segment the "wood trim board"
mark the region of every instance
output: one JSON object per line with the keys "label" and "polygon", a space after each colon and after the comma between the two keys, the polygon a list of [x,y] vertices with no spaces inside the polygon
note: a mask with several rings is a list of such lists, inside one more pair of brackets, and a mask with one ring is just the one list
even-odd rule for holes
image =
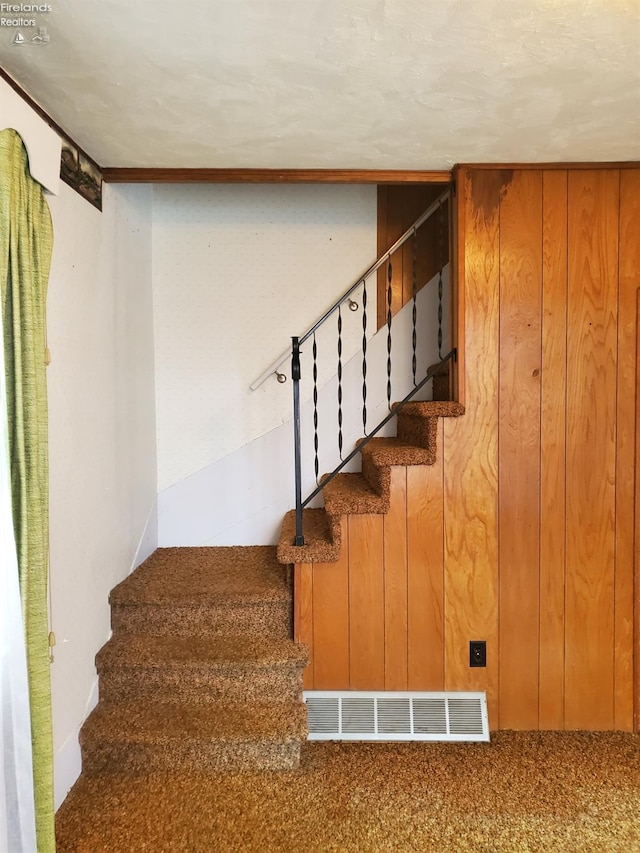
{"label": "wood trim board", "polygon": [[389,184],[406,183],[410,184],[433,183],[446,183],[450,181],[452,174],[450,170],[426,171],[416,170],[306,169],[216,168],[143,168],[109,167],[103,169],[104,181],[114,183],[336,183]]}

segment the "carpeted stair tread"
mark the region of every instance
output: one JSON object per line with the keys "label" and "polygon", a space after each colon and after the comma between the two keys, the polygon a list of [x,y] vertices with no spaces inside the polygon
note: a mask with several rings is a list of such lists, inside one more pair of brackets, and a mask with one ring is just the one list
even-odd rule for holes
{"label": "carpeted stair tread", "polygon": [[336,562],[339,557],[341,545],[341,529],[339,517],[328,514],[323,507],[303,510],[303,524],[305,545],[301,546],[294,545],[295,533],[295,511],[290,511],[285,515],[277,548],[277,559],[284,564],[318,562]]}
{"label": "carpeted stair tread", "polygon": [[229,637],[221,646],[219,637],[151,637],[121,634],[115,636],[97,656],[101,701],[110,704],[128,702],[183,702],[189,704],[209,704],[223,700],[248,702],[269,700],[275,702],[300,701],[302,696],[302,672],[309,659],[305,647],[288,640],[276,638],[276,644],[268,643],[261,637]]}
{"label": "carpeted stair tread", "polygon": [[99,672],[115,667],[160,667],[164,669],[175,667],[212,668],[235,668],[239,665],[262,667],[281,665],[297,668],[306,666],[308,659],[307,648],[288,639],[238,635],[169,637],[170,636],[116,635],[99,651],[95,661]]}
{"label": "carpeted stair tread", "polygon": [[263,702],[221,702],[208,705],[190,705],[183,703],[137,703],[99,704],[87,720],[81,732],[81,742],[84,749],[90,749],[92,743],[102,741],[129,743],[165,744],[177,740],[232,742],[254,741],[284,743],[303,740],[307,734],[306,707],[302,702],[277,703]]}
{"label": "carpeted stair tread", "polygon": [[290,638],[292,630],[292,603],[290,598],[267,600],[230,601],[224,599],[173,602],[166,600],[160,603],[137,602],[111,603],[111,623],[114,634],[170,636],[175,637],[218,636],[224,633]]}
{"label": "carpeted stair tread", "polygon": [[423,417],[458,417],[464,415],[465,409],[463,405],[454,401],[412,401],[405,404],[402,408],[400,414]]}
{"label": "carpeted stair tread", "polygon": [[330,514],[335,516],[348,513],[359,514],[373,513],[377,514],[389,512],[389,494],[378,494],[371,486],[362,473],[340,473],[323,488],[325,508]]}
{"label": "carpeted stair tread", "polygon": [[361,453],[363,460],[369,460],[378,466],[398,466],[431,465],[435,463],[436,457],[436,447],[425,448],[406,443],[401,439],[390,437],[384,438],[375,438],[362,448]]}
{"label": "carpeted stair tread", "polygon": [[240,602],[244,603],[291,600],[286,571],[276,558],[276,548],[268,546],[244,547],[194,547],[158,549],[131,575],[112,590],[110,598],[111,605],[144,603],[157,604],[207,604]]}
{"label": "carpeted stair tread", "polygon": [[263,696],[261,701],[218,701],[211,703],[140,701],[136,702],[100,703],[83,726],[80,737],[83,759],[83,772],[89,775],[118,774],[139,774],[158,770],[174,772],[209,772],[213,771],[252,772],[263,770],[292,770],[299,765],[301,743],[307,737],[306,706],[300,701],[266,702]]}

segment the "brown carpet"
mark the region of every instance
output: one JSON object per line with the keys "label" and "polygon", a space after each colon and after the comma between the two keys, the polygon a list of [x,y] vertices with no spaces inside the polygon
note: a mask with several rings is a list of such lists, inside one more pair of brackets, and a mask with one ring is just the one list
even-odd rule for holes
{"label": "brown carpet", "polygon": [[136,851],[207,853],[231,851],[441,851],[564,852],[632,853],[640,850],[640,738],[621,733],[500,733],[494,734],[491,744],[305,744],[299,770],[253,774],[212,774],[82,777],[57,814],[58,853],[132,853]]}

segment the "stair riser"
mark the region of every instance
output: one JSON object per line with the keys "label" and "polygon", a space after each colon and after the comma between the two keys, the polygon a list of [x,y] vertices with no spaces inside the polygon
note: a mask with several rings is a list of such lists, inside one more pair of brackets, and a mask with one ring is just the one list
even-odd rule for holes
{"label": "stair riser", "polygon": [[300,742],[280,743],[246,742],[238,744],[185,740],[165,745],[135,743],[93,743],[84,745],[82,750],[83,770],[87,775],[148,773],[153,771],[214,772],[226,771],[235,772],[254,772],[264,770],[294,770],[300,765]]}
{"label": "stair riser", "polygon": [[362,472],[369,485],[379,494],[385,496],[388,505],[390,490],[390,475],[389,468],[376,465],[371,459],[365,456],[362,460]]}
{"label": "stair riser", "polygon": [[269,668],[230,668],[196,672],[182,669],[152,668],[106,669],[100,672],[99,687],[101,698],[110,703],[144,700],[155,701],[184,701],[190,704],[205,704],[223,699],[229,701],[301,701],[302,670],[298,668],[273,667]]}
{"label": "stair riser", "polygon": [[400,412],[397,421],[397,437],[402,441],[414,446],[430,450],[433,457],[432,465],[435,461],[437,446],[437,435],[438,419],[415,416]]}
{"label": "stair riser", "polygon": [[243,634],[247,636],[254,636],[290,639],[293,634],[291,604],[286,601],[259,605],[216,607],[187,607],[145,604],[125,605],[111,604],[111,622],[113,631],[130,634],[143,634],[155,636],[213,636],[221,634]]}

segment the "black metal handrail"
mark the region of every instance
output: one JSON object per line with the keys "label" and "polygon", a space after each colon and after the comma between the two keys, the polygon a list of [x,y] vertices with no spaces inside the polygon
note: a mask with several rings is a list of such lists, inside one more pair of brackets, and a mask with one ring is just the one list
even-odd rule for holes
{"label": "black metal handrail", "polygon": [[[322,490],[384,427],[448,362],[456,359],[456,349],[452,349],[446,356],[441,357],[442,333],[442,309],[443,287],[442,282],[443,258],[441,253],[438,288],[438,344],[439,362],[428,369],[423,379],[416,383],[416,250],[418,229],[437,211],[442,212],[444,203],[450,198],[450,189],[439,196],[385,253],[381,255],[325,313],[318,321],[301,336],[292,337],[291,358],[291,372],[293,388],[293,402],[296,526],[294,545],[304,545],[303,524],[303,510]],[[360,286],[364,286],[363,306],[363,425],[365,436],[346,457],[342,458],[342,325],[341,307]],[[413,267],[413,333],[412,338],[413,356],[412,363],[413,387],[406,396],[391,407],[391,384],[392,314],[391,305],[392,255],[412,236],[414,240]],[[366,432],[366,307],[367,303],[366,280],[386,263],[388,265],[387,356],[387,398],[389,412],[372,431]],[[318,483],[317,384],[316,341],[315,335],[318,330],[337,310],[338,316],[338,440],[341,462]],[[317,487],[303,500],[302,495],[302,468],[300,410],[301,345],[313,335],[314,380],[314,426],[315,466]],[[277,370],[285,360],[286,356],[273,365],[264,377]],[[259,387],[260,379],[251,387]]]}

